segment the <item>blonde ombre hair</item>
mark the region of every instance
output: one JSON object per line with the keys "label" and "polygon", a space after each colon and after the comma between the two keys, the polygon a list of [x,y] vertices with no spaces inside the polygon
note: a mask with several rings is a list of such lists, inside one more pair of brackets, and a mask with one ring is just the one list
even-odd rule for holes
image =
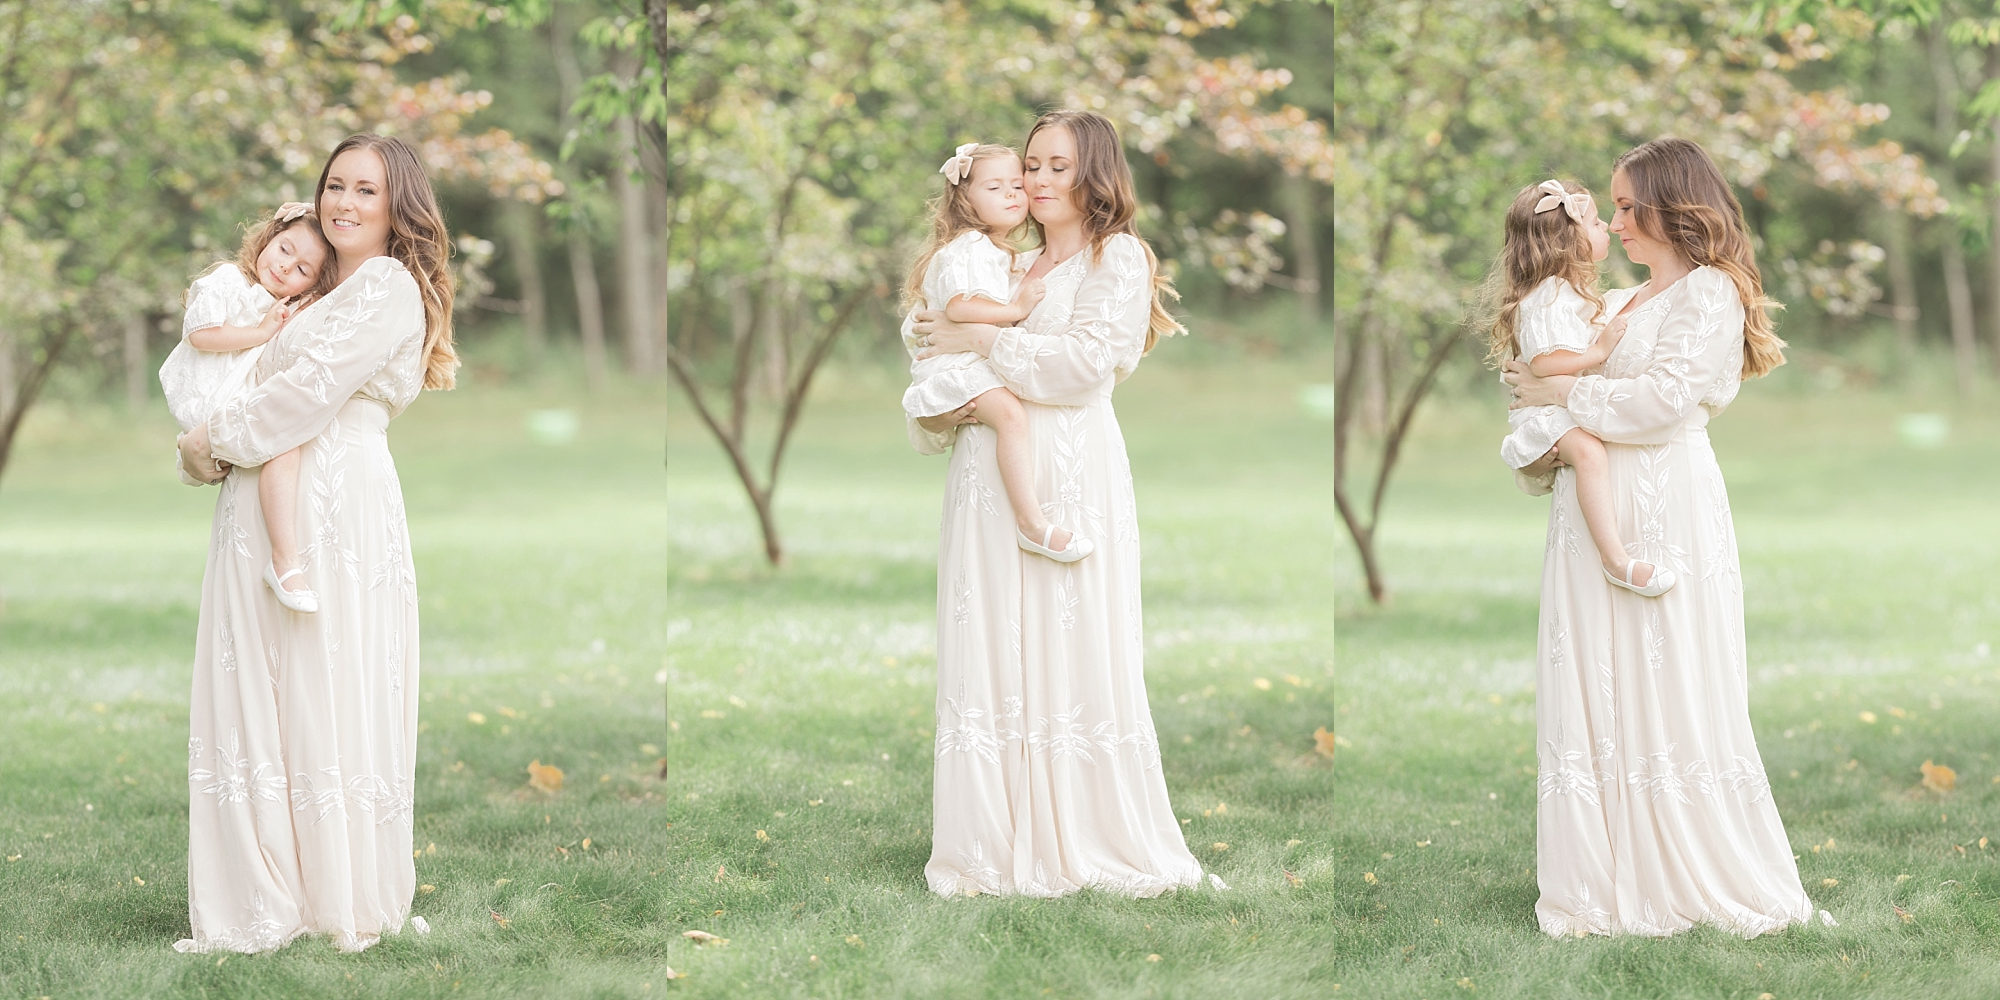
{"label": "blonde ombre hair", "polygon": [[[1509,208],[1505,219],[1503,248],[1488,281],[1486,297],[1492,304],[1492,318],[1488,326],[1488,361],[1496,366],[1518,355],[1518,304],[1550,277],[1562,278],[1595,307],[1591,322],[1602,315],[1604,302],[1598,288],[1599,274],[1589,236],[1583,224],[1574,221],[1561,206],[1538,212],[1535,207],[1550,193],[1539,184],[1523,188]],[[1560,182],[1569,195],[1591,195],[1588,189],[1573,181]]]}
{"label": "blonde ombre hair", "polygon": [[1068,131],[1077,148],[1071,197],[1083,217],[1085,230],[1090,234],[1092,259],[1097,261],[1105,241],[1114,234],[1132,235],[1143,246],[1152,278],[1151,312],[1144,350],[1149,353],[1161,337],[1188,332],[1165,308],[1165,299],[1180,299],[1170,277],[1164,274],[1151,245],[1138,234],[1134,221],[1139,206],[1132,174],[1114,124],[1102,115],[1086,110],[1056,110],[1042,115],[1030,130],[1027,144],[1044,128],[1060,127]]}
{"label": "blonde ombre hair", "polygon": [[1770,311],[1783,306],[1765,295],[1752,244],[1738,199],[1707,152],[1696,142],[1667,136],[1641,145],[1618,157],[1613,169],[1624,171],[1633,191],[1632,221],[1649,237],[1665,242],[1695,267],[1710,266],[1730,277],[1745,308],[1743,378],[1761,377],[1784,363],[1785,342],[1776,335]]}
{"label": "blonde ombre hair", "polygon": [[[969,195],[973,173],[981,162],[1004,158],[1020,161],[1020,154],[1010,147],[994,144],[978,144],[968,155],[970,164],[965,176],[955,184],[947,180],[944,191],[926,205],[931,219],[931,231],[924,246],[914,260],[904,286],[903,305],[905,309],[920,308],[924,303],[923,283],[928,266],[937,253],[964,233],[970,231],[986,232],[988,227],[978,217]],[[1024,229],[1025,224],[1006,234],[993,234],[1003,247],[1009,247],[1009,241]]]}

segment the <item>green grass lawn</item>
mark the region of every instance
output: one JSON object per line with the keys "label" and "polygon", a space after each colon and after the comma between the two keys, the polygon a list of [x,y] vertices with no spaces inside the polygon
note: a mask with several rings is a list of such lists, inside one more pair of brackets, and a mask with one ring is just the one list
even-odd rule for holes
{"label": "green grass lawn", "polygon": [[[1516,493],[1495,456],[1504,425],[1498,402],[1443,404],[1427,412],[1391,498],[1383,548],[1394,598],[1385,609],[1368,605],[1351,551],[1337,557],[1339,723],[1352,748],[1341,749],[1331,840],[1322,850],[1334,916],[1322,947],[1335,954],[1344,995],[1393,997],[1992,998],[2000,993],[2000,657],[2000,409],[1909,396],[1814,391],[1788,379],[1753,384],[1711,429],[1734,505],[1745,581],[1753,724],[1807,890],[1842,926],[1800,928],[1748,942],[1705,929],[1671,939],[1547,940],[1534,927],[1535,750],[1533,720],[1535,625],[1547,501]],[[1900,414],[1949,409],[1952,437],[1932,451],[1899,440]],[[1918,787],[1927,759],[1957,769],[1957,791],[1943,797]]]}
{"label": "green grass lawn", "polygon": [[[1169,786],[1197,856],[1234,887],[1139,901],[1088,893],[1060,900],[934,898],[921,877],[929,849],[935,542],[945,464],[907,450],[891,375],[855,375],[821,393],[785,473],[779,512],[793,562],[779,573],[762,566],[753,520],[717,451],[662,391],[629,387],[594,397],[552,388],[484,387],[424,398],[390,430],[410,509],[424,620],[416,910],[436,929],[348,957],[313,939],[268,956],[181,956],[170,949],[186,929],[186,705],[198,591],[213,496],[173,482],[166,419],[52,405],[37,414],[0,489],[0,901],[0,997],[1327,997],[1372,943],[1381,918],[1356,879],[1362,831],[1379,825],[1399,843],[1408,825],[1340,793],[1310,734],[1334,721],[1335,524],[1329,517],[1331,425],[1303,417],[1298,386],[1330,379],[1313,366],[1145,366],[1118,394],[1138,486],[1145,539],[1150,687]],[[1388,761],[1380,713],[1356,687],[1359,781]],[[576,409],[582,432],[566,447],[535,443],[524,415],[547,406]],[[527,787],[530,760],[561,766],[567,783],[552,797]],[[1399,956],[1355,968],[1387,985],[1406,968]],[[692,928],[730,940],[699,948],[681,935]],[[1519,936],[1523,920],[1496,910],[1498,925]],[[1532,599],[1522,585],[1507,595],[1509,613]]]}

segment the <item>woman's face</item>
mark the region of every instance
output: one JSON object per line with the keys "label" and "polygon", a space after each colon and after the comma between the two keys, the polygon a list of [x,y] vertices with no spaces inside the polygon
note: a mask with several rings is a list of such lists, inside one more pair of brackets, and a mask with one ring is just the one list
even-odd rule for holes
{"label": "woman's face", "polygon": [[1025,152],[1024,167],[1030,214],[1045,227],[1053,228],[1076,223],[1081,215],[1071,196],[1076,164],[1076,144],[1070,132],[1064,126],[1045,127],[1034,134]]}
{"label": "woman's face", "polygon": [[1651,268],[1672,262],[1677,256],[1673,248],[1663,241],[1652,238],[1641,230],[1634,216],[1635,200],[1631,183],[1626,171],[1619,169],[1613,174],[1611,192],[1615,208],[1609,230],[1619,236],[1622,248],[1633,263]]}
{"label": "woman's face", "polygon": [[369,258],[386,254],[390,228],[390,208],[385,165],[380,155],[373,150],[362,148],[344,151],[331,163],[317,209],[324,232],[342,263],[343,275]]}

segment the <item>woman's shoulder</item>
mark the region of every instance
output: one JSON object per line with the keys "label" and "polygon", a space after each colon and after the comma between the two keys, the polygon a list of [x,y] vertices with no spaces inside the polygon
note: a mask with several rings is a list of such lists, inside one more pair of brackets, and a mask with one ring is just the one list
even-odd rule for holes
{"label": "woman's shoulder", "polygon": [[353,277],[377,277],[398,275],[407,280],[414,281],[406,265],[398,258],[388,255],[382,255],[365,260],[357,269]]}
{"label": "woman's shoulder", "polygon": [[1679,283],[1679,292],[1690,295],[1704,295],[1725,289],[1733,293],[1736,289],[1735,283],[1727,273],[1720,269],[1710,265],[1703,265],[1693,269]]}

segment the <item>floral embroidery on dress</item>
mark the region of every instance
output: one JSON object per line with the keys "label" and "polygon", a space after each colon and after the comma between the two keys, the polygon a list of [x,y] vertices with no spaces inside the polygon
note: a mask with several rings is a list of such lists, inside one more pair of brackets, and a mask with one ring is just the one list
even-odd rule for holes
{"label": "floral embroidery on dress", "polygon": [[1047,751],[1055,761],[1076,756],[1095,764],[1094,749],[1110,753],[1115,751],[1120,741],[1112,721],[1101,721],[1087,730],[1080,720],[1085,707],[1079,703],[1067,713],[1056,713],[1050,718],[1037,719],[1037,725],[1043,730],[1029,735],[1030,748]]}
{"label": "floral embroidery on dress", "polygon": [[1678,766],[1672,761],[1672,754],[1678,744],[1669,744],[1665,750],[1648,755],[1648,770],[1629,772],[1627,781],[1630,786],[1647,789],[1655,802],[1662,795],[1668,795],[1681,804],[1692,804],[1686,792],[1691,784],[1696,791],[1711,795],[1716,792],[1714,776],[1708,772],[1706,760],[1694,760]]}
{"label": "floral embroidery on dress", "polygon": [[1547,751],[1547,761],[1538,778],[1539,799],[1545,800],[1554,795],[1575,795],[1592,806],[1598,805],[1595,775],[1587,768],[1576,766],[1586,758],[1585,750],[1568,747],[1564,726],[1559,722],[1555,739],[1543,741]]}
{"label": "floral embroidery on dress", "polygon": [[[196,784],[207,783],[197,790],[202,794],[215,795],[219,804],[243,804],[254,798],[280,803],[285,785],[281,769],[270,763],[259,763],[253,768],[248,758],[242,752],[239,731],[232,729],[228,750],[218,745],[214,750],[217,766],[215,770],[194,769],[189,772],[189,782]],[[195,743],[191,742],[191,752],[196,749]]]}

